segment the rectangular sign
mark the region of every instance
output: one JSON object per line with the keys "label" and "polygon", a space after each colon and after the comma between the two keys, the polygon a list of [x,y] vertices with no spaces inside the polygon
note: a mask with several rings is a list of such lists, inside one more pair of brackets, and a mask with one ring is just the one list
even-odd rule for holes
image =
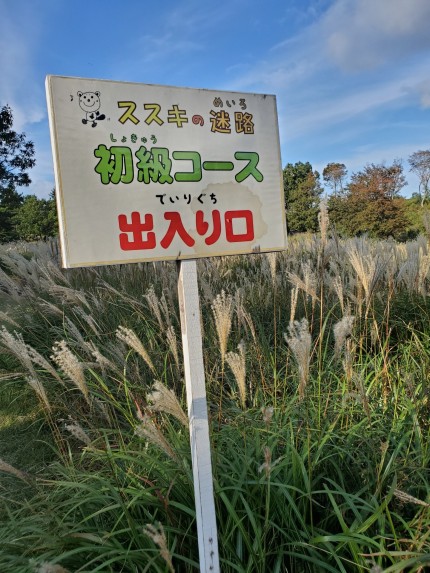
{"label": "rectangular sign", "polygon": [[156,260],[183,259],[285,249],[286,231],[282,172],[275,96],[269,95],[215,91],[54,76],[47,76],[46,85],[56,182],[63,266],[74,267]]}

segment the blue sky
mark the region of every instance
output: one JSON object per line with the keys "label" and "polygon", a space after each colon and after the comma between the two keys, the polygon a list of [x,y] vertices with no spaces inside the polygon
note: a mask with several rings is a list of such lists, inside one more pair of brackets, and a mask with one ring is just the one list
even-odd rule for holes
{"label": "blue sky", "polygon": [[277,99],[281,144],[282,164],[309,161],[320,173],[328,162],[343,162],[351,175],[369,163],[389,163],[402,158],[409,185],[401,192],[405,197],[417,190],[418,180],[410,173],[407,158],[414,151],[430,148],[430,0],[220,0],[213,2],[198,0],[155,1],[141,0],[107,0],[84,3],[60,0],[0,0],[0,106],[8,103],[14,111],[14,128],[25,133],[35,143],[37,166],[31,171],[32,185],[24,191],[46,198],[54,183],[44,84],[48,74],[236,91],[275,94]]}

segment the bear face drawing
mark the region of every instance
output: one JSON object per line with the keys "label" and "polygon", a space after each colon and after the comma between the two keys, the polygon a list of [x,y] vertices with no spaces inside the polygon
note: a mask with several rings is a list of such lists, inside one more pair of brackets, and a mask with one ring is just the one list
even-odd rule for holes
{"label": "bear face drawing", "polygon": [[79,91],[77,94],[79,98],[79,105],[81,109],[85,112],[85,118],[82,119],[82,123],[85,124],[89,123],[93,127],[97,126],[97,121],[104,120],[106,115],[100,113],[99,109],[101,105],[100,98],[100,91],[92,92],[83,92]]}

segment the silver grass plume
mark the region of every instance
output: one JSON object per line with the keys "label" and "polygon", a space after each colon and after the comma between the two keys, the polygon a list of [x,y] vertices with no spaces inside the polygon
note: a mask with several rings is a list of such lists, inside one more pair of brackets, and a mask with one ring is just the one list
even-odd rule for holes
{"label": "silver grass plume", "polygon": [[269,478],[271,472],[272,466],[271,460],[272,458],[272,453],[269,447],[265,446],[264,451],[264,459],[265,461],[259,466],[258,471],[260,474],[263,470],[265,472],[266,478]]}
{"label": "silver grass plume", "polygon": [[289,336],[284,333],[284,337],[292,352],[297,364],[300,378],[298,392],[299,390],[299,398],[303,400],[305,391],[309,378],[309,370],[311,350],[312,340],[309,331],[308,319],[304,318],[300,321],[291,322],[288,328]]}
{"label": "silver grass plume", "polygon": [[171,310],[170,312],[168,301],[164,292],[163,292],[160,299],[159,304],[160,302],[160,308],[167,324],[168,324],[170,328],[171,324]]}
{"label": "silver grass plume", "polygon": [[338,298],[341,308],[343,314],[344,312],[344,292],[343,283],[342,279],[340,275],[335,275],[332,279],[330,283]]}
{"label": "silver grass plume", "polygon": [[85,444],[86,446],[91,447],[91,439],[85,431],[80,425],[77,421],[72,421],[69,423],[65,424],[65,427],[68,432],[79,441]]}
{"label": "silver grass plume", "polygon": [[188,417],[184,412],[174,392],[166,387],[166,386],[159,381],[155,381],[153,391],[147,395],[147,399],[151,404],[151,409],[155,411],[168,413],[173,416],[187,428],[188,428]]}
{"label": "silver grass plume", "polygon": [[18,323],[17,323],[6,313],[2,311],[0,311],[0,320],[2,320],[5,322],[7,322],[12,325],[18,328],[20,327]]}
{"label": "silver grass plume", "polygon": [[276,251],[274,252],[270,252],[266,254],[266,257],[268,261],[272,280],[272,282],[275,286],[276,282],[276,273],[277,257],[277,253]]}
{"label": "silver grass plume", "polygon": [[81,333],[77,327],[71,319],[67,317],[65,317],[65,323],[67,326],[67,333],[69,337],[76,341],[82,349],[86,350],[86,343]]}
{"label": "silver grass plume", "polygon": [[344,355],[342,363],[344,370],[346,379],[348,383],[353,379],[354,373],[354,360],[356,345],[351,338],[347,338],[345,342],[345,346]]}
{"label": "silver grass plume", "polygon": [[423,297],[427,296],[425,285],[427,277],[429,272],[430,266],[430,254],[424,254],[421,248],[419,251],[419,258],[418,277],[417,292],[423,296]]}
{"label": "silver grass plume", "polygon": [[0,286],[2,287],[2,291],[9,295],[13,300],[19,301],[23,294],[21,288],[19,288],[15,281],[0,267]]}
{"label": "silver grass plume", "polygon": [[161,556],[165,562],[170,572],[171,573],[175,573],[170,552],[167,546],[167,541],[163,527],[161,523],[158,523],[156,528],[153,524],[148,524],[143,528],[143,532],[159,547]]}
{"label": "silver grass plume", "polygon": [[263,470],[267,479],[269,478],[272,470],[274,466],[276,466],[281,460],[281,458],[279,458],[273,462],[272,461],[272,453],[269,447],[265,445],[264,452],[264,459],[265,461],[259,466],[258,471],[260,474]]}
{"label": "silver grass plume", "polygon": [[240,401],[243,408],[247,407],[246,406],[246,368],[245,349],[245,345],[242,340],[238,347],[239,353],[232,352],[228,352],[225,358],[227,363],[230,367],[235,377],[239,392]]}
{"label": "silver grass plume", "polygon": [[262,407],[261,409],[263,421],[267,427],[270,425],[273,417],[274,411],[274,410],[273,406],[268,406],[266,407]]}
{"label": "silver grass plume", "polygon": [[290,309],[290,323],[294,322],[297,305],[298,300],[299,288],[298,286],[294,286],[291,291],[291,295],[290,296],[291,300]]}
{"label": "silver grass plume", "polygon": [[95,334],[97,335],[95,336],[100,336],[100,329],[98,325],[91,314],[87,314],[81,307],[74,307],[73,312],[84,320]]}
{"label": "silver grass plume", "polygon": [[345,342],[347,338],[352,335],[352,328],[356,317],[350,315],[346,315],[333,326],[333,330],[335,341],[335,350],[334,348],[335,357],[338,357]]}
{"label": "silver grass plume", "polygon": [[58,564],[50,563],[45,561],[37,565],[35,569],[34,568],[34,573],[69,573],[69,570],[65,569],[65,568]]}
{"label": "silver grass plume", "polygon": [[68,347],[66,341],[62,340],[55,343],[53,347],[53,354],[51,358],[70,379],[81,392],[88,404],[90,404],[89,391],[85,380],[84,365]]}
{"label": "silver grass plume", "polygon": [[86,345],[89,351],[95,359],[97,363],[100,367],[103,373],[105,373],[107,369],[120,373],[120,371],[116,365],[113,362],[103,355],[93,341],[87,341]]}
{"label": "silver grass plume", "polygon": [[212,309],[215,319],[216,330],[218,335],[222,365],[224,365],[225,358],[228,340],[232,324],[233,304],[233,299],[231,295],[227,295],[223,289],[212,302]]}
{"label": "silver grass plume", "polygon": [[309,262],[303,262],[301,266],[302,268],[303,280],[298,274],[291,272],[287,272],[287,275],[290,282],[294,287],[297,287],[305,292],[309,296],[310,296],[314,304],[318,300],[318,296],[316,291],[317,285],[317,278]]}
{"label": "silver grass plume", "polygon": [[13,335],[3,326],[0,331],[0,339],[5,347],[15,356],[34,378],[38,378],[34,368],[31,359],[29,355],[28,348],[21,334],[15,331]]}
{"label": "silver grass plume", "polygon": [[33,378],[37,378],[37,375],[33,366],[35,364],[46,370],[48,372],[58,381],[63,384],[62,380],[51,364],[37,351],[30,345],[24,342],[22,335],[16,331],[12,334],[3,326],[0,332],[0,338],[4,344],[18,359],[21,363],[28,371]]}
{"label": "silver grass plume", "polygon": [[60,297],[67,302],[72,303],[78,305],[82,304],[87,307],[87,309],[91,311],[91,306],[88,302],[83,292],[80,289],[79,291],[68,287],[56,284],[53,284],[49,289],[50,294]]}
{"label": "silver grass plume", "polygon": [[393,490],[393,495],[401,501],[405,503],[412,503],[416,505],[418,505],[426,507],[430,507],[430,504],[412,496],[407,493],[402,491],[398,489]]}
{"label": "silver grass plume", "polygon": [[324,248],[327,244],[328,236],[329,219],[328,212],[327,199],[325,198],[320,201],[318,219],[320,229],[321,237],[321,242]]}
{"label": "silver grass plume", "polygon": [[14,467],[1,459],[0,460],[0,471],[3,472],[13,475],[18,478],[24,481],[27,481],[30,476],[24,472]]}
{"label": "silver grass plume", "polygon": [[166,336],[169,348],[172,353],[173,356],[177,367],[179,368],[179,357],[178,350],[177,339],[174,327],[173,325],[172,325],[167,328],[166,332]]}
{"label": "silver grass plume", "polygon": [[156,294],[153,286],[151,285],[145,295],[144,295],[150,308],[156,317],[159,324],[161,330],[163,331],[165,327],[164,322],[161,315],[160,306],[160,302]]}
{"label": "silver grass plume", "polygon": [[155,373],[155,368],[149,355],[144,347],[142,343],[133,330],[122,326],[119,326],[116,332],[116,337],[124,342],[139,354],[151,370]]}
{"label": "silver grass plume", "polygon": [[137,436],[146,440],[165,452],[173,461],[178,461],[177,456],[163,434],[156,425],[152,419],[146,414],[138,416],[141,422],[135,429],[135,433]]}
{"label": "silver grass plume", "polygon": [[378,257],[369,251],[363,240],[355,238],[350,241],[346,244],[346,252],[350,262],[364,291],[366,304],[368,305],[378,280],[383,270],[383,265]]}
{"label": "silver grass plume", "polygon": [[42,383],[37,377],[27,376],[26,375],[26,379],[29,385],[35,392],[43,404],[46,408],[48,412],[52,411],[46,392]]}
{"label": "silver grass plume", "polygon": [[236,312],[239,328],[242,326],[247,327],[251,334],[254,342],[257,342],[257,338],[255,328],[250,314],[245,310],[243,302],[243,294],[242,289],[237,289],[234,299],[234,304]]}
{"label": "silver grass plume", "polygon": [[39,353],[32,347],[26,343],[28,354],[33,363],[39,366],[45,370],[54,378],[58,381],[64,386],[64,382],[59,375],[52,365]]}

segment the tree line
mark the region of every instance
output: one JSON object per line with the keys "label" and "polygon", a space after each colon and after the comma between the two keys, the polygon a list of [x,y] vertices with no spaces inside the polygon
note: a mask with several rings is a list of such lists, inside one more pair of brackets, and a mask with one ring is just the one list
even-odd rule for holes
{"label": "tree line", "polygon": [[[427,207],[430,201],[430,150],[420,150],[411,154],[408,159],[410,170],[417,175],[419,182],[418,190],[407,200],[399,194],[406,184],[402,161],[396,158],[391,165],[369,163],[349,178],[346,166],[341,163],[329,163],[324,169],[322,174],[327,192],[326,200],[331,226],[342,236],[353,236],[365,234],[371,237],[382,238],[392,237],[399,240],[411,239],[421,232],[426,231],[430,221],[430,213]],[[287,216],[287,225],[290,233],[317,231],[319,206],[325,190],[322,185],[320,175],[309,162],[288,164],[283,171],[283,178]]]}
{"label": "tree line", "polygon": [[11,108],[7,105],[0,108],[0,243],[18,240],[33,240],[56,235],[58,227],[54,191],[51,192],[49,199],[39,199],[33,194],[24,196],[16,190],[20,187],[28,187],[31,183],[28,171],[35,166],[35,151],[33,142],[27,140],[26,135],[13,130],[13,114]]}
{"label": "tree line", "polygon": [[[402,161],[397,159],[390,165],[372,163],[348,177],[347,167],[342,163],[329,163],[322,171],[323,186],[320,175],[309,162],[288,163],[283,170],[283,181],[288,232],[292,233],[317,231],[320,202],[326,200],[331,225],[340,236],[353,236],[363,234],[377,238],[392,237],[399,240],[409,239],[426,230],[425,225],[430,226],[430,214],[426,207],[430,201],[430,150],[418,150],[408,157],[409,169],[418,176],[419,187],[409,200],[399,194],[406,184]],[[24,195],[16,189],[30,186],[31,180],[28,173],[35,164],[35,153],[34,144],[26,139],[26,134],[13,131],[13,114],[10,106],[6,105],[0,108],[0,242],[20,240],[33,240],[56,235],[58,231],[57,214],[54,189],[48,199],[40,199],[34,194]]]}

